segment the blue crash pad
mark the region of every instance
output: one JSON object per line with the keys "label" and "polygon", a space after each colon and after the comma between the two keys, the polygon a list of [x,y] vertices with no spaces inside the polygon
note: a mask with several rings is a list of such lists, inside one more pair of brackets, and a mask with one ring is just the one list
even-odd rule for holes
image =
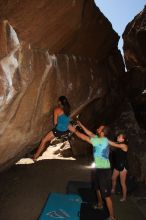
{"label": "blue crash pad", "polygon": [[57,219],[68,220],[79,220],[80,218],[80,211],[82,200],[80,196],[75,194],[69,194],[53,193],[49,194],[49,195],[45,205],[39,218],[39,220],[53,220]]}

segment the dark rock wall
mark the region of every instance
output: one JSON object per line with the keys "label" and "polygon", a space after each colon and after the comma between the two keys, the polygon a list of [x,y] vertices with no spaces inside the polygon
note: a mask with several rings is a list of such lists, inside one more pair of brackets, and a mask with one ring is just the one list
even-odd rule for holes
{"label": "dark rock wall", "polygon": [[73,0],[69,1],[63,0],[43,0],[45,1],[34,0],[31,1],[27,0],[23,1],[15,0],[10,1],[0,2],[0,14],[1,20],[8,20],[17,33],[18,36],[22,43],[30,44],[32,48],[49,49],[49,53],[52,54],[64,53],[65,54],[73,54],[77,56],[95,57],[101,60],[104,57],[111,51],[111,49],[117,46],[118,36],[113,30],[111,24],[104,16],[96,6],[93,0]]}
{"label": "dark rock wall", "polygon": [[125,30],[123,35],[124,43],[124,53],[126,65],[128,70],[136,66],[141,66],[146,67],[146,58],[145,60],[146,52],[146,45],[145,41],[146,37],[146,5],[145,8],[128,24]]}
{"label": "dark rock wall", "polygon": [[[34,144],[38,142],[47,131],[52,128],[52,114],[57,98],[61,94],[65,94],[70,100],[72,107],[72,114],[75,114],[80,111],[93,100],[99,99],[103,100],[105,96],[109,96],[112,86],[113,92],[118,88],[117,84],[119,76],[119,69],[122,75],[123,68],[118,68],[118,63],[114,64],[115,60],[121,62],[118,52],[116,50],[104,61],[100,62],[95,58],[77,56],[64,54],[50,55],[48,50],[33,49],[28,45],[20,43],[17,34],[11,25],[6,20],[0,24],[3,31],[3,46],[2,50],[4,55],[1,59],[1,109],[0,116],[1,120],[0,133],[1,137],[0,158],[1,167],[5,164],[7,165],[12,163],[27,152]],[[89,107],[87,114],[89,118],[93,118],[90,113],[92,106]]]}
{"label": "dark rock wall", "polygon": [[[13,1],[0,2],[0,28],[1,32],[0,39],[0,141],[0,170],[12,164],[27,152],[33,148],[40,141],[41,137],[53,127],[52,115],[58,96],[65,95],[69,98],[72,108],[72,116],[81,111],[81,118],[89,127],[93,129],[104,120],[108,122],[112,121],[117,113],[121,102],[124,98],[121,85],[121,78],[124,72],[124,64],[120,53],[117,48],[118,36],[113,30],[111,25],[91,0],[69,1],[46,0],[42,2],[38,0],[26,1],[11,0]],[[80,154],[82,150],[73,152]],[[87,154],[85,149],[82,154]],[[97,124],[94,122],[97,118]]]}
{"label": "dark rock wall", "polygon": [[131,91],[127,91],[129,96],[129,93],[131,98],[135,98],[138,95],[142,94],[142,93],[146,87],[146,36],[146,5],[145,7],[127,26],[123,34],[124,45],[123,50],[124,48],[124,53],[125,61],[128,72],[128,74],[126,73],[127,76],[126,80],[130,83],[131,87]]}
{"label": "dark rock wall", "polygon": [[124,45],[123,50],[124,48],[124,54],[127,71],[123,76],[123,80],[122,81],[125,91],[130,103],[131,103],[131,107],[134,111],[134,116],[137,122],[137,129],[133,129],[133,125],[130,129],[129,127],[129,131],[131,137],[130,140],[132,152],[130,159],[129,157],[131,167],[134,174],[142,179],[146,179],[146,168],[145,164],[146,158],[146,145],[145,147],[146,139],[146,83],[146,5],[143,10],[128,24],[123,34]]}

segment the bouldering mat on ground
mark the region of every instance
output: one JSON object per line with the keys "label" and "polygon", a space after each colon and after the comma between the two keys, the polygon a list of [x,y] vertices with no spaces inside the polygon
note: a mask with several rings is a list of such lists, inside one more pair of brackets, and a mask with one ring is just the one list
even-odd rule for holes
{"label": "bouldering mat on ground", "polygon": [[41,214],[40,215],[39,220],[53,220],[57,219],[78,220],[80,219],[80,211],[82,200],[80,196],[75,194],[68,194],[54,193],[50,193],[43,209]]}

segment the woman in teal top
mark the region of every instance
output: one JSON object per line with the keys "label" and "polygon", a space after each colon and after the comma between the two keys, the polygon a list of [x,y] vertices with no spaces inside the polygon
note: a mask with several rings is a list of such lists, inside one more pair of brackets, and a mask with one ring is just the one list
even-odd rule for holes
{"label": "woman in teal top", "polygon": [[58,116],[58,118],[56,128],[58,131],[63,131],[61,132],[67,131],[69,123],[70,123],[70,119],[69,116],[65,115],[66,114],[62,114]]}
{"label": "woman in teal top", "polygon": [[48,133],[47,134],[42,140],[37,150],[37,151],[34,156],[34,159],[37,159],[41,153],[44,149],[46,145],[47,142],[49,142],[56,137],[61,137],[62,135],[67,133],[67,131],[71,129],[72,125],[70,123],[70,116],[69,118],[70,112],[70,105],[66,97],[64,96],[60,96],[58,100],[58,106],[54,111],[54,123],[55,127]]}

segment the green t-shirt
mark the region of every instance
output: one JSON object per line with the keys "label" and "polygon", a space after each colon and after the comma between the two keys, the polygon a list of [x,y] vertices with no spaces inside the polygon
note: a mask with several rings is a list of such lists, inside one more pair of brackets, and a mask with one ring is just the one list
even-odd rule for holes
{"label": "green t-shirt", "polygon": [[97,136],[90,139],[90,140],[93,146],[93,151],[94,159],[96,167],[97,168],[101,169],[105,169],[110,168],[109,153],[109,148],[108,139],[105,137],[99,137]]}

